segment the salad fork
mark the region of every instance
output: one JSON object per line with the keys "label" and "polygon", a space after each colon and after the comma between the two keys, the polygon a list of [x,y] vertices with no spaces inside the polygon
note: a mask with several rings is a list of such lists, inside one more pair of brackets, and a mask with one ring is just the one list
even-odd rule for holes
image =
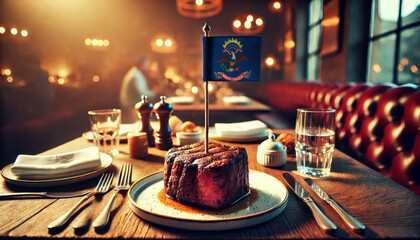
{"label": "salad fork", "polygon": [[108,222],[113,203],[116,197],[120,190],[128,190],[131,184],[132,170],[132,163],[124,163],[121,168],[119,174],[118,179],[116,185],[114,189],[114,193],[113,195],[104,209],[101,213],[93,223],[93,227],[98,228],[105,227]]}
{"label": "salad fork", "polygon": [[74,206],[64,214],[60,217],[49,224],[48,227],[50,229],[54,229],[59,228],[65,225],[67,222],[76,211],[83,203],[96,194],[99,193],[103,194],[107,192],[112,182],[114,175],[113,173],[103,173],[101,177],[98,183],[98,184],[93,192],[91,192],[85,196]]}

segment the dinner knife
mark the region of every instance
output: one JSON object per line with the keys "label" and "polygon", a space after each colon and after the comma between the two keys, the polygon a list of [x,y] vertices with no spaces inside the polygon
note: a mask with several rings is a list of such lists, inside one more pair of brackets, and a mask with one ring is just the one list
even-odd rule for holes
{"label": "dinner knife", "polygon": [[283,177],[291,188],[296,194],[299,197],[309,206],[316,221],[321,228],[328,233],[333,233],[337,228],[337,226],[320,210],[306,191],[295,179],[291,174],[287,173],[283,173]]}
{"label": "dinner knife", "polygon": [[16,193],[1,193],[0,195],[0,199],[7,198],[26,197],[38,196],[42,197],[55,198],[70,198],[83,196],[89,193],[87,192],[20,192]]}
{"label": "dinner knife", "polygon": [[308,184],[308,185],[318,196],[329,204],[341,217],[345,222],[354,232],[359,233],[363,232],[365,228],[365,225],[363,224],[355,218],[348,213],[339,205],[331,198],[329,196],[321,187],[312,181],[312,179],[307,178],[303,180]]}

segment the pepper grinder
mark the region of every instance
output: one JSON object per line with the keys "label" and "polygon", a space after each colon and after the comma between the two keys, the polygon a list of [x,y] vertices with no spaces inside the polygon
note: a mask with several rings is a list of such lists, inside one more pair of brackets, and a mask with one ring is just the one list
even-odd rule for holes
{"label": "pepper grinder", "polygon": [[163,150],[167,150],[173,147],[173,144],[171,136],[171,130],[169,126],[169,120],[170,116],[173,111],[173,108],[171,104],[165,102],[166,96],[162,96],[160,97],[161,101],[155,104],[153,108],[153,110],[159,122],[159,128],[156,132],[156,138],[155,143],[157,148]]}
{"label": "pepper grinder", "polygon": [[150,119],[153,109],[153,105],[147,101],[147,96],[143,95],[141,97],[141,101],[139,102],[135,105],[135,109],[141,121],[141,126],[139,130],[139,132],[143,132],[147,133],[148,145],[150,147],[154,147],[155,145],[154,131],[150,124]]}

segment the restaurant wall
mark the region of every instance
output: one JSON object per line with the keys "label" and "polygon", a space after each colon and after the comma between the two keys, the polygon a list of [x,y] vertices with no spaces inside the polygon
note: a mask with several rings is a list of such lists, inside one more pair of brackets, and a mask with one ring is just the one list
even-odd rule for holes
{"label": "restaurant wall", "polygon": [[320,66],[319,77],[322,82],[330,83],[331,82],[346,82],[347,45],[348,38],[348,28],[349,22],[348,24],[349,14],[348,16],[349,11],[348,11],[351,1],[343,1],[343,7],[344,5],[343,14],[343,19],[340,19],[340,21],[343,21],[341,32],[341,37],[337,40],[341,43],[341,48],[339,52],[333,53],[329,55],[324,56],[320,56]]}

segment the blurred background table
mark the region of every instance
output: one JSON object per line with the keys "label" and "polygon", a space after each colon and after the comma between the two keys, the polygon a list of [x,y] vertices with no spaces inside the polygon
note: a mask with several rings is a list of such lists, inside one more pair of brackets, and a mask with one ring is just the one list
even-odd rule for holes
{"label": "blurred background table", "polygon": [[[226,103],[221,99],[219,98],[209,102],[210,121],[210,125],[214,125],[214,123],[224,123],[245,121],[252,120],[259,118],[258,115],[268,114],[272,111],[271,107],[253,99],[249,98],[249,103],[243,104],[232,104]],[[180,117],[184,121],[192,121],[199,125],[204,126],[204,102],[196,101],[191,104],[172,104],[174,110],[173,115]]]}

